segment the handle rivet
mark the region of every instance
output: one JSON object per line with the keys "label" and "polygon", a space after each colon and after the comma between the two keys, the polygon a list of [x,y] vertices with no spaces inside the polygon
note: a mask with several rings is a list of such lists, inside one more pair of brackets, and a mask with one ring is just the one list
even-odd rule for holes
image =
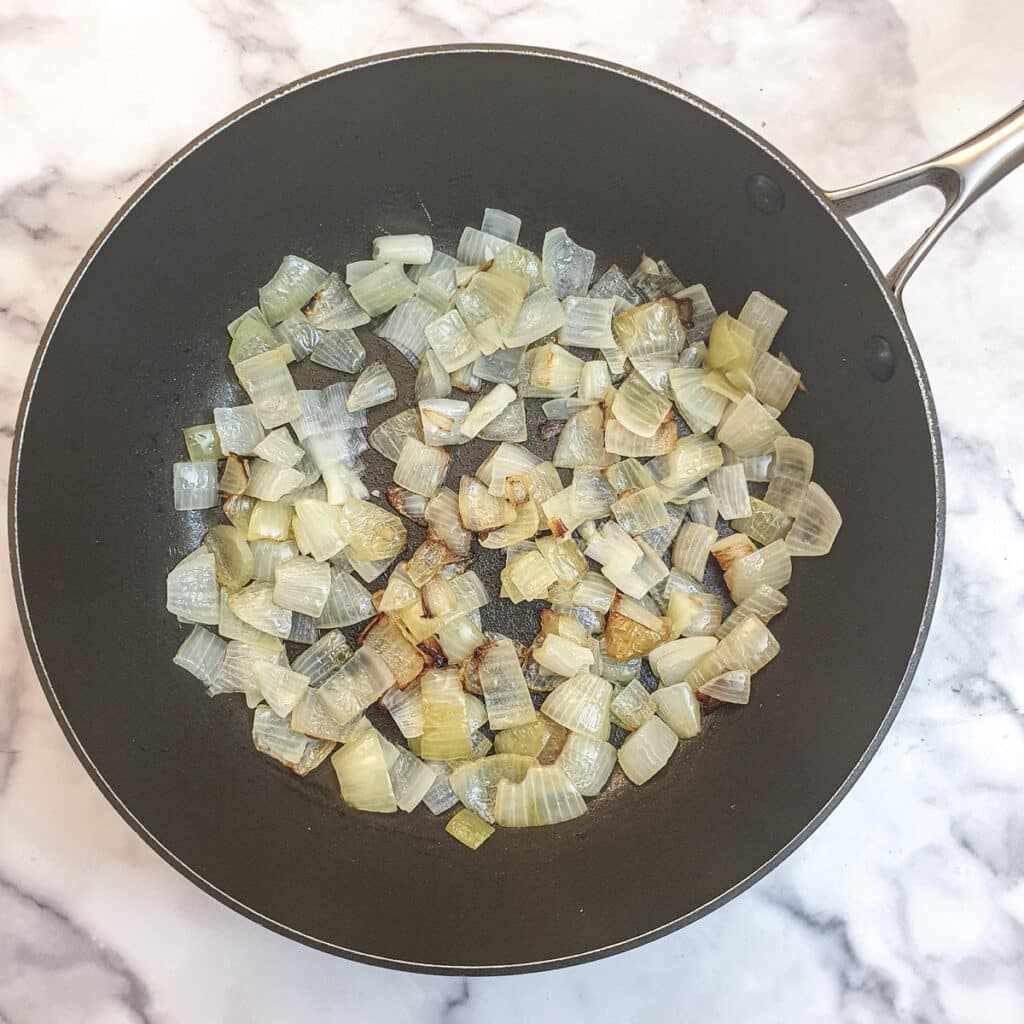
{"label": "handle rivet", "polygon": [[749,201],[759,212],[769,215],[777,214],[782,210],[785,204],[785,196],[780,186],[771,178],[764,174],[757,173],[749,176],[746,181],[746,190]]}
{"label": "handle rivet", "polygon": [[879,335],[873,335],[866,340],[864,350],[864,356],[866,368],[872,377],[881,382],[886,382],[892,378],[895,368],[895,354],[890,343],[883,337]]}

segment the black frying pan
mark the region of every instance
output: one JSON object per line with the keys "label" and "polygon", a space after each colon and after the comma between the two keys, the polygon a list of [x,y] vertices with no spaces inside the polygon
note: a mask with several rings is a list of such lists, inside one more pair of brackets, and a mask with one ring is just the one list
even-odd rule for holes
{"label": "black frying pan", "polygon": [[[23,625],[44,690],[77,755],[118,812],[167,861],[229,907],[302,942],[363,961],[425,970],[482,973],[550,967],[607,954],[661,935],[717,907],[787,856],[834,807],[880,742],[909,684],[932,609],[941,551],[943,512],[941,458],[932,403],[918,354],[895,295],[836,207],[795,167],[747,129],[667,84],[587,58],[545,52],[472,47],[388,55],[333,69],[257,101],[189,144],[134,195],[81,262],[47,327],[23,400],[12,475],[12,562]],[[340,801],[329,764],[304,781],[252,750],[244,701],[206,698],[200,685],[169,663],[183,632],[163,608],[165,571],[199,542],[216,514],[174,512],[169,464],[182,457],[179,426],[210,420],[210,408],[242,400],[226,362],[225,322],[249,305],[284,253],[296,252],[333,267],[366,255],[367,240],[383,232],[427,231],[447,251],[488,204],[520,212],[532,248],[557,223],[604,258],[631,268],[643,248],[667,261],[686,282],[705,282],[719,308],[736,310],[755,287],[792,310],[777,344],[802,370],[809,390],[787,412],[787,427],[816,446],[816,475],[842,510],[846,522],[830,558],[798,560],[789,592],[792,609],[773,624],[783,652],[757,679],[752,705],[709,715],[706,731],[643,789],[613,784],[580,819],[552,829],[499,832],[476,854],[457,846],[427,811],[381,817],[351,811]],[[853,211],[926,180],[945,186],[955,172],[936,163],[833,198]],[[529,639],[537,624],[531,612],[495,624]],[[385,487],[391,467],[372,462],[368,484]],[[398,371],[402,360],[370,338],[368,348]],[[337,378],[306,366],[299,386]],[[893,279],[898,292],[912,260]]]}

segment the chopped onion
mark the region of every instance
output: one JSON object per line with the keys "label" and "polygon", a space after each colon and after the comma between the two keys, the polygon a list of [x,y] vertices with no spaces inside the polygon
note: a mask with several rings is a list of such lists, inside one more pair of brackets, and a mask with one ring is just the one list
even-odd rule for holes
{"label": "chopped onion", "polygon": [[608,452],[632,458],[663,455],[671,451],[677,443],[678,431],[676,424],[669,418],[664,421],[651,436],[645,437],[632,431],[616,419],[609,419],[606,424],[605,433],[605,447]]}
{"label": "chopped onion", "polygon": [[516,518],[515,508],[508,501],[491,495],[487,487],[475,476],[463,475],[460,481],[458,504],[460,520],[465,529],[474,532],[493,529],[514,522]]}
{"label": "chopped onion", "polygon": [[346,265],[345,279],[345,283],[350,286],[384,265],[386,261],[371,259],[351,262]]}
{"label": "chopped onion", "polygon": [[774,507],[759,499],[751,497],[750,501],[751,507],[751,516],[735,520],[729,524],[736,530],[747,534],[751,539],[760,544],[766,545],[787,536],[792,526],[793,520]]}
{"label": "chopped onion", "polygon": [[485,209],[481,225],[481,232],[514,243],[518,242],[521,226],[521,219],[515,215],[499,209],[489,207]]}
{"label": "chopped onion", "polygon": [[316,643],[296,657],[292,665],[293,670],[301,673],[308,677],[311,686],[318,687],[341,667],[354,654],[346,637],[339,630],[333,630],[321,636]]}
{"label": "chopped onion", "polygon": [[250,707],[255,707],[261,700],[253,668],[255,663],[267,661],[280,664],[284,658],[284,652],[244,642],[232,641],[227,644],[223,666],[218,676],[207,688],[210,695],[228,692],[243,692]]}
{"label": "chopped onion", "polygon": [[[495,321],[495,329],[500,340],[509,335],[514,328],[528,288],[527,282],[517,275],[493,267],[475,275],[466,287],[456,293],[456,306],[466,324],[473,330],[491,320]],[[501,346],[500,344],[486,347],[491,351]],[[477,342],[481,343],[481,337],[477,334]]]}
{"label": "chopped onion", "polygon": [[613,416],[629,430],[642,437],[653,437],[670,412],[671,406],[670,402],[654,390],[640,374],[633,372],[619,388],[611,407]]}
{"label": "chopped onion", "polygon": [[294,255],[288,255],[282,261],[278,269],[268,283],[259,289],[260,308],[268,323],[272,325],[279,323],[291,314],[299,311],[321,286],[328,276],[326,271],[312,263]]}
{"label": "chopped onion", "polygon": [[422,354],[414,388],[415,396],[418,401],[437,398],[446,398],[450,395],[452,388],[451,378],[435,352],[428,348]]}
{"label": "chopped onion", "polygon": [[391,671],[396,685],[401,688],[411,685],[423,671],[426,659],[421,651],[407,637],[397,621],[384,613],[375,618],[360,636],[361,649],[365,648],[374,651],[387,665]]}
{"label": "chopped onion", "polygon": [[479,674],[491,729],[496,730],[525,725],[535,720],[535,713],[521,668],[516,650],[511,640],[502,639],[485,648],[480,657]]}
{"label": "chopped onion", "polygon": [[[297,312],[290,315],[273,329],[276,338],[280,344],[289,346],[296,360],[303,360],[311,354],[321,336],[321,332],[309,322],[301,312]],[[255,351],[239,357],[244,358]]]}
{"label": "chopped onion", "polygon": [[302,312],[309,323],[321,331],[332,332],[350,331],[351,328],[367,323],[369,318],[356,302],[339,274],[331,273],[317,291],[303,307]]}
{"label": "chopped onion", "polygon": [[559,331],[559,342],[566,346],[600,349],[609,348],[615,344],[612,329],[613,300],[570,295],[563,303],[564,323]]}
{"label": "chopped onion", "polygon": [[497,384],[487,395],[477,401],[460,427],[460,431],[464,437],[475,438],[483,428],[493,421],[516,397],[516,392],[506,384]]}
{"label": "chopped onion", "polygon": [[334,743],[309,738],[291,730],[286,718],[281,717],[269,707],[262,705],[255,709],[252,732],[253,744],[258,751],[272,757],[288,767],[302,777],[323,762],[334,748]]}
{"label": "chopped onion", "polygon": [[449,778],[450,785],[461,801],[484,821],[495,822],[495,804],[498,786],[502,780],[512,783],[522,782],[529,769],[538,764],[535,757],[512,753],[498,753],[493,756],[464,763],[456,767]]}
{"label": "chopped onion", "polygon": [[403,690],[396,685],[384,693],[380,699],[381,705],[388,711],[402,735],[407,739],[423,736],[423,711],[422,696],[418,686],[412,686]]}
{"label": "chopped onion", "polygon": [[559,394],[572,394],[578,387],[583,365],[583,361],[573,355],[560,345],[549,343],[534,350],[530,374],[530,383],[533,388],[555,396]]}
{"label": "chopped onion", "polygon": [[560,330],[565,322],[565,313],[557,294],[549,287],[541,287],[525,298],[519,311],[517,319],[506,339],[506,345],[511,349],[519,349],[531,344]]}
{"label": "chopped onion", "polygon": [[674,355],[680,352],[685,344],[685,332],[679,321],[677,305],[673,300],[665,298],[626,309],[615,316],[612,323],[615,340],[618,346],[631,361],[666,355]]}
{"label": "chopped onion", "polygon": [[341,724],[349,723],[394,685],[394,677],[388,665],[372,649],[360,648],[348,659],[317,690],[324,708]]}
{"label": "chopped onion", "polygon": [[409,437],[418,438],[422,433],[420,416],[415,409],[407,409],[381,422],[369,435],[369,444],[376,451],[389,460],[397,463],[405,440]]}
{"label": "chopped onion", "polygon": [[611,504],[610,511],[616,522],[629,534],[633,536],[665,525],[669,520],[661,493],[655,485],[644,489],[628,491]]}
{"label": "chopped onion", "polygon": [[370,618],[375,612],[372,597],[363,585],[347,572],[334,567],[331,577],[331,590],[321,615],[317,618],[317,625],[322,628],[346,627]]}
{"label": "chopped onion", "polygon": [[595,359],[585,363],[582,369],[578,391],[580,400],[589,403],[599,403],[603,401],[608,390],[611,385],[611,377],[608,365],[603,360]]}
{"label": "chopped onion", "polygon": [[250,475],[247,490],[249,495],[258,499],[274,502],[279,500],[291,491],[303,484],[304,474],[294,469],[279,464],[266,462],[261,459],[253,459],[249,466]]}
{"label": "chopped onion", "polygon": [[433,321],[424,328],[427,342],[446,371],[452,372],[473,362],[480,353],[478,345],[458,310],[453,309]]}
{"label": "chopped onion", "polygon": [[382,739],[375,730],[371,730],[337,750],[330,758],[337,776],[342,797],[352,807],[361,810],[382,813],[392,813],[398,808],[382,745]]}
{"label": "chopped onion", "polygon": [[607,617],[604,640],[608,656],[614,661],[627,662],[634,658],[645,656],[666,639],[668,632],[668,620],[654,617],[657,625],[650,625],[638,620],[638,611],[644,611],[643,607],[620,594],[615,597]]}
{"label": "chopped onion", "polygon": [[568,736],[556,762],[582,796],[587,797],[597,796],[605,785],[615,765],[617,756],[616,749],[608,742],[573,732]]}
{"label": "chopped onion", "polygon": [[731,520],[745,517],[750,514],[750,500],[743,465],[737,464],[722,466],[710,472],[707,477],[708,485],[718,505],[722,517]]}
{"label": "chopped onion", "polygon": [[725,672],[702,684],[698,691],[702,696],[714,699],[725,703],[742,704],[749,704],[750,690],[750,672],[744,669]]}
{"label": "chopped onion", "polygon": [[[574,469],[572,489],[572,496],[575,514],[582,519],[602,519],[608,516],[615,498],[615,491],[600,470],[584,465]],[[556,449],[556,459],[558,454]]]}
{"label": "chopped onion", "polygon": [[449,488],[442,488],[438,495],[429,501],[424,512],[431,535],[435,538],[457,557],[465,557],[470,554],[472,538],[470,532],[462,525],[458,497]]}
{"label": "chopped onion", "polygon": [[274,603],[280,607],[316,618],[322,613],[332,587],[331,567],[307,557],[298,557],[282,562],[275,567],[273,597]]}
{"label": "chopped onion", "polygon": [[755,394],[759,401],[783,411],[787,408],[793,396],[800,385],[801,375],[791,366],[767,352],[758,351],[755,356],[750,376],[755,388]]}
{"label": "chopped onion", "polygon": [[502,594],[515,604],[530,600],[536,600],[546,595],[550,587],[557,583],[557,578],[550,566],[538,550],[530,550],[513,558],[501,572]]}
{"label": "chopped onion", "polygon": [[253,578],[254,566],[254,557],[252,551],[243,534],[235,526],[220,525],[211,528],[204,537],[203,546],[214,555],[217,582],[230,590],[238,590]]}
{"label": "chopped onion", "polygon": [[781,591],[766,585],[762,585],[740,602],[718,628],[715,634],[719,639],[723,639],[748,616],[755,616],[766,624],[788,606],[788,599]]}
{"label": "chopped onion", "polygon": [[264,428],[278,427],[300,415],[301,409],[297,392],[285,358],[279,354],[280,348],[245,359],[235,365],[235,370],[241,384],[249,396]]}
{"label": "chopped onion", "polygon": [[647,782],[665,766],[678,744],[678,735],[657,716],[651,718],[628,737],[618,751],[619,766],[634,785],[641,785]]}
{"label": "chopped onion", "polygon": [[392,263],[424,265],[430,263],[433,253],[433,242],[429,236],[412,234],[405,235],[386,235],[376,237],[373,241],[373,259]]}
{"label": "chopped onion", "polygon": [[842,524],[842,517],[829,496],[817,483],[813,482],[808,487],[804,500],[784,541],[787,549],[792,556],[816,556],[828,554]]}
{"label": "chopped onion", "polygon": [[639,680],[633,679],[611,701],[610,709],[623,727],[631,731],[636,729],[656,713],[657,705],[651,695]]}
{"label": "chopped onion", "polygon": [[728,404],[728,399],[705,388],[702,384],[707,375],[702,369],[687,369],[679,367],[668,370],[668,377],[677,408],[690,429],[696,434],[705,433],[718,425]]}
{"label": "chopped onion", "polygon": [[[667,453],[663,461],[665,471],[658,481],[662,489],[676,496],[683,494],[714,470],[723,465],[723,453],[717,442],[702,435],[690,435],[680,439],[671,451]],[[654,465],[648,464],[648,470],[652,470]]]}
{"label": "chopped onion", "polygon": [[285,718],[291,713],[308,688],[308,680],[301,674],[293,671],[286,666],[270,662],[256,662],[253,666],[253,671],[261,696],[280,717]]}
{"label": "chopped onion", "polygon": [[519,399],[512,402],[480,431],[478,437],[482,440],[514,442],[525,442],[528,438],[525,406],[523,401]]}
{"label": "chopped onion", "polygon": [[579,466],[604,467],[616,462],[616,458],[605,450],[603,431],[603,416],[600,406],[587,406],[570,416],[562,430],[552,460],[555,467],[570,468]]}
{"label": "chopped onion", "polygon": [[254,447],[254,453],[266,462],[292,468],[302,459],[304,452],[292,439],[291,435],[286,427],[279,427],[268,434]]}
{"label": "chopped onion", "polygon": [[416,286],[404,273],[400,263],[387,263],[353,284],[351,288],[351,295],[368,316],[373,317],[381,315],[412,296],[415,292]]}
{"label": "chopped onion", "polygon": [[670,687],[681,683],[685,678],[701,661],[706,656],[718,646],[718,641],[712,637],[691,637],[675,640],[662,644],[650,652],[649,658],[652,671],[664,687]]}
{"label": "chopped onion", "polygon": [[458,245],[457,256],[460,263],[467,266],[478,266],[494,259],[497,254],[511,243],[507,239],[467,226],[463,231]]}
{"label": "chopped onion", "polygon": [[168,573],[166,585],[167,598],[166,609],[183,621],[213,625],[218,624],[220,599],[216,573],[216,563],[214,555],[203,547],[185,557]]}
{"label": "chopped onion", "polygon": [[[242,497],[248,486],[249,479],[248,462],[244,459],[229,453],[218,483],[218,489],[221,494],[229,496],[229,502]],[[232,518],[227,502],[225,504],[225,514]],[[256,503],[251,499],[245,499],[254,504]]]}
{"label": "chopped onion", "polygon": [[424,328],[438,316],[438,310],[431,303],[416,295],[398,305],[377,331],[378,336],[388,341],[414,366],[418,366],[427,344]]}
{"label": "chopped onion", "polygon": [[353,385],[346,404],[349,412],[354,412],[387,403],[397,397],[397,388],[394,378],[382,362],[376,362],[366,367]]}
{"label": "chopped onion", "polygon": [[456,615],[446,620],[436,631],[438,641],[446,659],[452,665],[459,665],[474,655],[478,648],[485,643],[486,637],[475,621],[469,615]]}
{"label": "chopped onion", "polygon": [[196,624],[179,647],[173,659],[174,664],[185,669],[206,685],[212,684],[221,671],[225,658],[227,644],[222,638]]}
{"label": "chopped onion", "polygon": [[558,764],[531,766],[522,782],[514,783],[502,779],[498,784],[495,805],[495,819],[497,824],[507,827],[525,827],[555,824],[573,819],[585,813],[586,805],[581,795]]}
{"label": "chopped onion", "polygon": [[430,498],[438,494],[444,482],[451,460],[451,455],[442,449],[431,447],[410,436],[406,436],[394,473],[395,483],[410,492]]}
{"label": "chopped onion", "polygon": [[542,270],[544,283],[555,291],[559,298],[563,299],[570,295],[585,296],[589,289],[596,263],[595,253],[576,244],[569,236],[563,226],[549,230],[545,235],[542,250]]}
{"label": "chopped onion", "polygon": [[657,708],[658,717],[662,720],[682,739],[690,739],[699,735],[701,727],[701,715],[699,702],[690,687],[685,685],[674,685],[655,690],[652,696]]}
{"label": "chopped onion", "polygon": [[742,399],[728,410],[718,429],[717,438],[720,443],[726,445],[742,458],[763,454],[771,450],[776,438],[785,432],[783,428],[752,395],[745,395]]}
{"label": "chopped onion", "polygon": [[281,342],[278,332],[271,328],[260,309],[254,307],[228,325],[228,332],[232,339],[228,354],[229,359],[232,365],[248,357],[276,348]]}
{"label": "chopped onion", "polygon": [[745,302],[738,319],[753,331],[753,347],[764,352],[769,349],[776,334],[787,314],[787,310],[760,292],[754,290]]}
{"label": "chopped onion", "polygon": [[756,547],[748,536],[742,533],[735,533],[721,538],[714,543],[711,548],[711,554],[723,571],[727,571],[733,562],[756,551]]}
{"label": "chopped onion", "polygon": [[[535,655],[543,654],[552,643],[579,648],[563,638],[549,635],[540,649],[534,653],[538,663],[561,675],[571,675],[548,695],[540,709],[546,716],[569,730],[600,740],[607,740],[610,728],[610,708],[613,687],[608,681],[585,670],[581,658],[575,653],[568,657],[552,659],[556,664],[547,664]],[[567,672],[575,665],[579,666],[574,673]]]}
{"label": "chopped onion", "polygon": [[791,559],[786,540],[777,540],[754,552],[734,561],[724,575],[726,584],[734,601],[738,603],[756,591],[760,586],[765,585],[780,589],[789,583],[792,573]]}
{"label": "chopped onion", "polygon": [[313,349],[310,357],[313,362],[339,371],[352,373],[359,372],[365,364],[366,351],[354,331],[345,329],[322,332]]}
{"label": "chopped onion", "polygon": [[486,549],[495,549],[506,548],[535,536],[539,527],[539,516],[536,503],[529,501],[516,508],[516,518],[514,523],[481,533],[480,538],[481,546]]}
{"label": "chopped onion", "polygon": [[338,531],[354,558],[368,561],[398,556],[406,545],[407,531],[398,516],[382,507],[358,498],[349,498],[338,510]]}
{"label": "chopped onion", "polygon": [[177,511],[197,510],[215,507],[219,504],[217,463],[212,461],[176,462],[173,466],[174,506]]}
{"label": "chopped onion", "polygon": [[706,682],[729,670],[744,669],[752,675],[761,669],[778,654],[780,648],[777,641],[765,625],[755,616],[749,616],[733,629],[724,639],[689,671],[684,682],[696,691]]}
{"label": "chopped onion", "polygon": [[457,670],[430,670],[423,675],[420,685],[423,707],[423,731],[420,756],[427,760],[449,761],[470,756],[472,749],[471,733],[467,708]]}
{"label": "chopped onion", "polygon": [[717,539],[717,533],[713,528],[694,523],[684,523],[680,529],[673,548],[672,567],[699,579],[703,577],[711,546]]}
{"label": "chopped onion", "polygon": [[274,588],[270,583],[254,582],[228,597],[228,604],[232,612],[244,622],[263,632],[280,637],[287,637],[291,631],[291,612],[276,605],[273,600]]}
{"label": "chopped onion", "polygon": [[[795,517],[800,511],[813,473],[814,452],[809,442],[790,437],[779,437],[775,441],[769,486],[763,500],[788,516]],[[723,511],[723,516],[728,519],[744,517],[730,515]]]}
{"label": "chopped onion", "polygon": [[468,809],[464,808],[453,816],[445,826],[445,831],[463,845],[472,850],[478,849],[494,832],[494,828]]}
{"label": "chopped onion", "polygon": [[189,457],[192,462],[203,461],[215,461],[224,458],[215,424],[211,423],[184,428],[182,432]]}
{"label": "chopped onion", "polygon": [[306,544],[305,549],[318,561],[326,561],[345,547],[346,540],[341,530],[337,508],[325,502],[312,499],[302,499],[295,502],[294,509],[297,524],[301,526]]}
{"label": "chopped onion", "polygon": [[600,613],[606,613],[610,608],[615,592],[615,586],[600,574],[589,571],[582,576],[573,593],[573,601],[574,605],[585,607]]}
{"label": "chopped onion", "polygon": [[251,455],[255,447],[266,435],[256,408],[252,405],[231,408],[214,408],[213,413],[217,432],[223,451],[241,455]]}

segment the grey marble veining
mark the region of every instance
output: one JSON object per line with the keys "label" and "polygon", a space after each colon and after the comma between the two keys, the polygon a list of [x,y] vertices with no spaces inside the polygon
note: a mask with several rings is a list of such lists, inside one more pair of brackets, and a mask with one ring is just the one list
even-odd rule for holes
{"label": "grey marble veining", "polygon": [[[470,980],[418,977],[347,963],[295,945],[235,915],[189,885],[144,845],[104,801],[69,751],[32,675],[14,611],[6,563],[0,605],[0,1022],[232,1022],[338,1019],[439,1022],[603,1020],[1009,1022],[1024,1018],[1024,633],[1024,512],[1019,403],[1024,387],[1024,325],[1019,314],[1024,245],[1024,173],[1007,180],[948,233],[907,290],[907,306],[936,395],[946,452],[949,510],[944,573],[935,621],[914,686],[890,735],[854,790],[810,840],[773,874],[715,914],[672,936],[614,959],[541,976]],[[825,186],[846,185],[933,154],[1019,102],[1024,7],[1009,0],[830,0],[698,3],[387,0],[366,4],[271,0],[208,0],[92,5],[6,0],[0,9],[0,461],[4,478],[21,386],[44,322],[81,254],[131,191],[191,136],[255,95],[305,73],[370,52],[458,40],[528,43],[574,49],[630,64],[682,85],[750,123]],[[919,232],[934,202],[914,197],[857,221],[866,240],[887,263]]]}

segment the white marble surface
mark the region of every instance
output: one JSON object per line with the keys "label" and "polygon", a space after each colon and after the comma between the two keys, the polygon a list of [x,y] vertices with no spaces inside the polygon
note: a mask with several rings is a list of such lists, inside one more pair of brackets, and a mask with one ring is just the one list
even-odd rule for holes
{"label": "white marble surface", "polygon": [[[945,572],[936,619],[915,684],[894,728],[854,791],[809,842],[771,876],[707,919],[636,952],[543,976],[463,981],[389,973],[311,952],[238,917],[187,883],[143,844],[104,801],[70,752],[41,696],[26,655],[8,585],[0,593],[0,1014],[2,1022],[238,1022],[309,1019],[462,1021],[683,1020],[1009,1022],[1024,1019],[1024,640],[1018,626],[1024,600],[1024,496],[1020,492],[1019,396],[1024,388],[1024,329],[1019,314],[1024,245],[1024,170],[953,227],[909,288],[906,302],[933,382],[945,439],[949,493]],[[685,86],[754,125],[826,186],[844,185],[934,153],[1018,103],[1024,7],[1013,0],[787,0],[703,3],[500,0],[382,0],[361,4],[298,0],[171,0],[159,3],[0,0],[0,465],[5,473],[18,396],[45,319],[86,246],[137,184],[190,137],[253,96],[312,70],[364,54],[419,44],[465,40],[532,43],[575,49],[637,66]],[[867,240],[888,259],[916,234],[933,203],[915,198],[862,222]]]}

